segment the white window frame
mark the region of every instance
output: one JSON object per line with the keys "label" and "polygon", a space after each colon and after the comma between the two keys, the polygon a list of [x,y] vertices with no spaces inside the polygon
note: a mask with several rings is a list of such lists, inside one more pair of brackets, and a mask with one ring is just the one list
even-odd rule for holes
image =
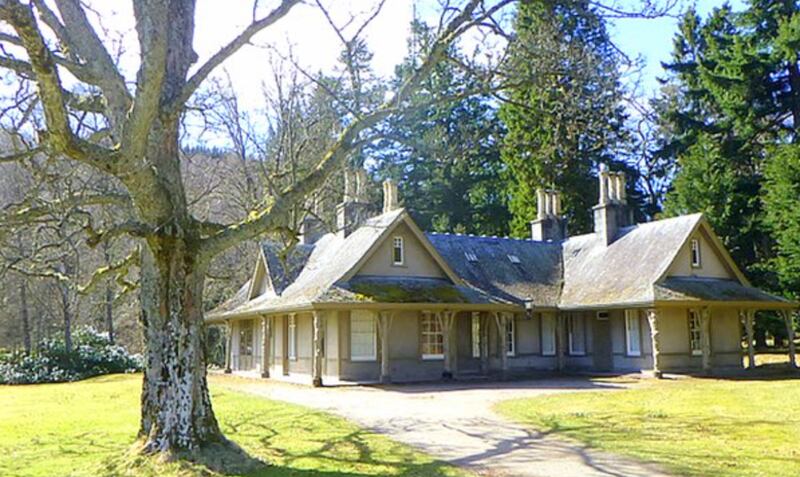
{"label": "white window frame", "polygon": [[[540,314],[541,325],[540,328],[541,334],[540,338],[541,344],[541,352],[542,356],[556,356],[556,337],[557,317],[551,314]],[[551,344],[551,348],[546,351],[546,343]],[[548,330],[545,324],[546,321],[551,325]]]}
{"label": "white window frame", "polygon": [[690,260],[692,268],[702,268],[702,259],[700,239],[695,238],[691,239],[690,246],[690,252],[691,258]]}
{"label": "white window frame", "polygon": [[481,358],[481,326],[480,313],[474,311],[471,316],[471,338],[472,358]]}
{"label": "white window frame", "polygon": [[[567,318],[567,324],[569,352],[570,356],[586,356],[586,321],[583,315],[571,314]],[[583,330],[582,337],[583,337],[582,350],[578,350],[574,347],[577,343],[573,335],[573,329],[576,325],[576,320],[579,321],[581,326],[583,326]]]}
{"label": "white window frame", "polygon": [[293,360],[297,360],[297,322],[296,317],[293,313],[288,316],[288,327],[287,345],[288,343],[287,355],[288,359]]}
{"label": "white window frame", "polygon": [[689,309],[687,318],[689,337],[689,346],[691,355],[696,356],[701,356],[703,352],[702,349],[702,324],[699,311]]}
{"label": "white window frame", "polygon": [[[625,320],[626,355],[632,357],[640,357],[642,353],[641,321],[639,311],[637,310],[624,310]],[[635,350],[633,346],[634,341],[636,345]]]}
{"label": "white window frame", "polygon": [[[439,321],[434,314],[424,311],[420,319],[420,340],[421,356],[422,360],[444,360],[444,351],[443,342],[444,334]],[[435,336],[438,334],[442,336],[442,353],[425,353],[424,349],[427,342],[426,340],[427,336]],[[425,323],[429,321],[431,324],[431,332],[426,328]]]}
{"label": "white window frame", "polygon": [[[403,266],[405,263],[404,238],[401,236],[394,236],[392,244],[392,264],[396,266]],[[397,258],[396,253],[399,249],[400,255],[400,259],[398,262]]]}
{"label": "white window frame", "polygon": [[506,327],[507,341],[508,347],[506,350],[506,356],[511,357],[516,356],[516,334],[515,317],[512,313],[506,321]]}
{"label": "white window frame", "polygon": [[[351,312],[350,325],[350,361],[362,362],[375,361],[377,360],[377,321],[373,312],[365,310],[354,310]],[[353,324],[357,321],[370,321],[372,347],[370,354],[360,355],[355,355],[353,351],[354,335],[354,328]]]}

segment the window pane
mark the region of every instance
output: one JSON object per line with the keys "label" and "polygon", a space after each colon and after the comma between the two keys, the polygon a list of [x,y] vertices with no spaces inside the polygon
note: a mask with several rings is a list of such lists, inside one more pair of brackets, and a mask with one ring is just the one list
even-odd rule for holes
{"label": "window pane", "polygon": [[625,310],[626,332],[627,354],[631,356],[641,356],[640,330],[640,324],[638,311],[634,310]]}
{"label": "window pane", "polygon": [[506,351],[507,355],[512,356],[515,354],[515,332],[514,330],[515,324],[513,315],[511,315],[506,323],[507,343],[507,347]]}
{"label": "window pane", "polygon": [[288,339],[288,357],[292,359],[296,358],[296,320],[295,316],[289,316]]}
{"label": "window pane", "polygon": [[425,313],[421,319],[421,345],[423,357],[439,357],[443,356],[443,342],[444,342],[442,330],[439,322],[433,314]]}
{"label": "window pane", "polygon": [[393,262],[396,264],[402,264],[404,261],[404,252],[403,241],[402,237],[395,237],[393,241]]}
{"label": "window pane", "polygon": [[581,355],[585,354],[585,344],[584,321],[582,315],[570,315],[568,320],[569,326],[569,336],[570,354]]}
{"label": "window pane", "polygon": [[375,318],[371,312],[360,310],[356,310],[351,313],[351,359],[356,360],[374,360],[376,357],[376,335]]}
{"label": "window pane", "polygon": [[689,313],[690,347],[692,354],[702,354],[701,333],[701,328],[699,315],[696,311],[692,310]]}
{"label": "window pane", "polygon": [[477,312],[472,314],[471,329],[472,351],[472,358],[479,358],[481,354],[480,331],[480,316]]}

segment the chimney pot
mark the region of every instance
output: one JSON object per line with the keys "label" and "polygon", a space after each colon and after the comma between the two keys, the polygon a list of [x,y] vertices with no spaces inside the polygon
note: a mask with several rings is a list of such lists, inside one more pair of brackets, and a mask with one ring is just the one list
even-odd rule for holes
{"label": "chimney pot", "polygon": [[617,197],[620,202],[625,202],[626,196],[626,177],[624,172],[617,173]]}
{"label": "chimney pot", "polygon": [[606,205],[609,201],[609,188],[608,173],[603,165],[601,167],[599,174],[599,189],[600,193],[599,202],[600,205]]}
{"label": "chimney pot", "polygon": [[398,191],[398,185],[390,178],[383,181],[383,213],[390,212],[399,208]]}
{"label": "chimney pot", "polygon": [[544,189],[538,188],[536,192],[537,196],[537,219],[541,220],[546,217],[546,207],[545,203],[547,199],[546,198],[546,194]]}
{"label": "chimney pot", "polygon": [[565,223],[561,213],[560,193],[556,191],[539,188],[537,191],[537,219],[530,223],[531,229],[531,239],[538,241],[559,241],[565,239],[567,235]]}

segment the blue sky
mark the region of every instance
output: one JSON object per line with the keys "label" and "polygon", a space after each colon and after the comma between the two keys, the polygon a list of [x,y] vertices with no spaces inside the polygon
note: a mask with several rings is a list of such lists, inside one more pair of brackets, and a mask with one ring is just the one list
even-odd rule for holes
{"label": "blue sky", "polygon": [[[649,97],[658,87],[656,79],[663,76],[662,61],[669,61],[672,50],[672,40],[677,29],[678,19],[674,18],[661,18],[657,19],[616,19],[611,26],[611,30],[613,37],[622,50],[632,58],[640,56],[645,60],[645,67],[642,73],[641,84],[645,94]],[[722,6],[725,2],[721,0],[698,0],[696,3],[698,12],[704,17],[714,8]],[[745,0],[732,0],[728,2],[737,10],[743,7]]]}

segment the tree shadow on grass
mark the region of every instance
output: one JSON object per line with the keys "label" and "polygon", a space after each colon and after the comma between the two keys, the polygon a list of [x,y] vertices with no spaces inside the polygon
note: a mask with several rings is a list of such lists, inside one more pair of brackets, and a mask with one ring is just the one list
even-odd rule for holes
{"label": "tree shadow on grass", "polygon": [[342,476],[393,475],[404,477],[430,477],[451,476],[455,474],[454,467],[423,455],[405,446],[336,418],[332,422],[324,413],[310,411],[292,416],[293,424],[290,428],[283,427],[279,417],[274,423],[269,416],[248,416],[235,422],[226,422],[226,427],[238,429],[237,436],[252,454],[260,457],[269,462],[269,466],[247,474],[232,474],[252,477],[295,476],[299,477],[326,476],[337,477]]}

